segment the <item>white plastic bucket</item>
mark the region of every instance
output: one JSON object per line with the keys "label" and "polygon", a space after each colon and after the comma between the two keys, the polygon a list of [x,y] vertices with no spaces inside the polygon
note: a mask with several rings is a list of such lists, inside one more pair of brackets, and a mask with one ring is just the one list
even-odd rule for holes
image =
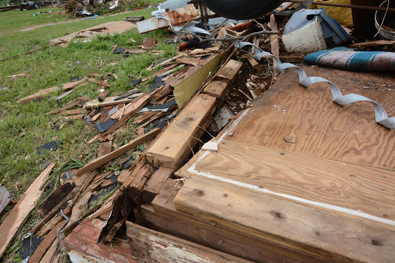
{"label": "white plastic bucket", "polygon": [[[327,48],[321,27],[319,20],[317,16],[312,20],[308,21],[305,25],[303,25],[294,30],[290,30],[282,35],[282,40],[284,44],[287,51],[290,52],[298,51],[313,52],[326,49]],[[292,22],[290,20],[288,23]]]}

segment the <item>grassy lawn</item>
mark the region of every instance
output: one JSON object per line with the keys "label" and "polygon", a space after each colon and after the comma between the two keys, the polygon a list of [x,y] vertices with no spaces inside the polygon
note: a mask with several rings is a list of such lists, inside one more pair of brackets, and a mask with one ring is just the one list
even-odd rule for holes
{"label": "grassy lawn", "polygon": [[[99,92],[98,85],[90,84],[77,87],[74,92],[63,99],[60,104],[48,98],[19,105],[16,100],[34,93],[40,90],[70,82],[72,78],[88,76],[91,72],[104,76],[108,73],[115,73],[119,79],[110,79],[110,95],[121,94],[133,88],[129,85],[130,77],[146,76],[150,73],[146,69],[153,61],[165,57],[170,57],[173,49],[172,45],[165,44],[166,40],[172,39],[172,35],[161,30],[140,36],[136,30],[120,35],[98,37],[87,43],[79,42],[70,43],[67,48],[55,47],[44,49],[28,55],[24,55],[0,63],[0,184],[6,186],[16,202],[40,173],[39,165],[48,162],[57,162],[51,181],[57,181],[61,167],[73,159],[84,162],[96,156],[99,143],[97,141],[89,145],[85,142],[98,134],[94,124],[87,125],[83,120],[69,121],[58,115],[44,116],[46,112],[56,109],[82,96],[88,96],[92,99],[96,98]],[[145,9],[128,13],[101,17],[91,20],[83,20],[38,28],[31,31],[21,32],[17,30],[30,26],[55,22],[64,22],[70,19],[53,13],[32,17],[38,10],[26,11],[12,11],[0,13],[0,31],[0,58],[4,58],[47,45],[51,39],[89,27],[111,21],[123,20],[127,16],[144,16],[148,18],[153,9]],[[125,58],[121,55],[109,54],[114,45],[126,48],[138,48],[144,37],[153,37],[158,40],[154,50],[164,50],[163,54],[157,56],[150,52],[135,55]],[[14,261],[21,261],[17,253],[20,248],[21,238],[37,220],[37,216],[33,212],[24,228],[17,236],[13,244],[7,251],[8,255],[0,259],[1,263],[12,256]],[[113,142],[113,148],[117,148],[136,137],[134,124],[130,120],[125,129],[117,133]],[[63,141],[61,147],[46,155],[39,155],[36,148],[53,140]],[[8,76],[14,74],[19,74],[24,72],[29,73],[31,77],[14,80]],[[0,219],[0,224],[11,209],[7,208]],[[147,90],[149,82],[139,86],[143,90]],[[48,8],[39,11],[58,10],[60,9]],[[68,65],[81,62],[73,66]],[[25,134],[22,138],[21,133]]]}

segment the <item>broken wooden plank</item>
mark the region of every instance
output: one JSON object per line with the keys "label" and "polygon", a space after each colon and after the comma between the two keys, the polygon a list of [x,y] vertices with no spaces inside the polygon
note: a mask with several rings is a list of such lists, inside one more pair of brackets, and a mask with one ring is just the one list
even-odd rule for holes
{"label": "broken wooden plank", "polygon": [[259,63],[250,55],[247,56],[247,61],[248,61],[252,69],[256,71],[259,71],[260,67]]}
{"label": "broken wooden plank", "polygon": [[98,94],[98,98],[99,102],[103,102],[107,96],[109,94],[110,90],[105,90],[103,91]]}
{"label": "broken wooden plank", "polygon": [[59,87],[52,87],[47,89],[41,90],[33,94],[26,97],[22,98],[18,100],[17,99],[17,103],[23,103],[28,102],[33,100],[38,99],[45,97],[45,96],[56,92],[57,91],[61,90],[60,89]]}
{"label": "broken wooden plank", "polygon": [[74,188],[70,182],[67,182],[54,191],[38,208],[38,211],[43,214],[48,214],[51,209],[58,204],[60,200],[61,200],[70,193],[73,189]]}
{"label": "broken wooden plank", "polygon": [[83,108],[79,108],[81,109],[68,110],[63,112],[58,113],[58,115],[71,115],[82,114],[86,114],[87,112],[87,110]]}
{"label": "broken wooden plank", "polygon": [[226,263],[230,262],[235,263],[244,263],[251,262],[210,248],[199,245],[189,241],[166,234],[161,233],[138,225],[126,220],[127,233],[126,233],[134,256],[144,262],[160,262],[166,263],[179,262],[202,263]]}
{"label": "broken wooden plank", "polygon": [[155,165],[162,166],[162,165],[168,168],[177,168],[181,163],[182,157],[189,154],[191,150],[191,143],[196,140],[197,132],[202,129],[208,117],[210,116],[216,100],[215,98],[205,94],[201,94],[194,97],[190,103],[186,107],[174,120],[167,129],[161,136],[156,143],[154,143],[147,153],[147,160]]}
{"label": "broken wooden plank", "polygon": [[115,100],[116,97],[107,97],[101,102],[97,99],[92,100],[87,102],[85,105],[86,108],[96,108],[103,107],[114,106],[122,104],[124,104],[132,102],[132,99],[127,98],[118,100]]}
{"label": "broken wooden plank", "polygon": [[53,198],[51,197],[50,201],[57,201],[56,205],[52,207],[48,207],[48,212],[45,213],[43,218],[30,230],[30,233],[34,234],[52,218],[57,213],[63,208],[66,206],[67,202],[73,199],[75,195],[79,192],[79,187],[75,187],[74,189],[65,196],[63,198],[59,196],[57,200],[54,198],[59,195],[57,193]]}
{"label": "broken wooden plank", "polygon": [[114,238],[116,234],[128,218],[130,214],[133,211],[131,211],[126,215],[118,222],[113,226],[110,229],[108,233],[104,238],[105,241],[107,242],[111,242]]}
{"label": "broken wooden plank", "polygon": [[[154,171],[153,167],[149,164],[145,164],[133,171],[133,175],[130,177],[134,179],[133,180],[127,187],[128,195],[131,200],[133,200],[137,197],[141,196],[141,193],[145,184],[153,173]],[[141,201],[137,200],[135,200],[139,203],[140,202],[141,204]]]}
{"label": "broken wooden plank", "polygon": [[66,91],[70,90],[84,83],[87,79],[87,77],[84,77],[84,78],[78,81],[67,83],[60,86],[63,88],[61,88],[63,92]]}
{"label": "broken wooden plank", "polygon": [[112,152],[101,157],[96,159],[90,163],[86,164],[85,166],[81,168],[77,171],[76,175],[80,175],[93,170],[112,160],[133,149],[143,143],[156,136],[160,131],[160,129],[153,129],[153,130],[147,133],[140,137],[138,137],[127,144]]}
{"label": "broken wooden plank", "polygon": [[7,247],[14,237],[20,228],[25,222],[34,208],[36,203],[38,199],[41,195],[43,189],[42,189],[54,167],[56,163],[51,163],[34,181],[23,195],[17,204],[10,213],[0,226],[0,232],[2,236],[0,240],[0,257],[3,255]]}
{"label": "broken wooden plank", "polygon": [[77,233],[73,231],[73,232],[66,237],[63,243],[70,258],[72,262],[86,263],[90,262],[111,263],[137,263],[130,251],[130,247],[127,241],[117,239],[117,242],[111,243],[106,245],[101,242],[97,243],[96,240],[91,239],[92,237],[90,233],[99,231],[91,224],[91,225],[86,224],[84,220],[78,228],[84,228],[89,227],[87,231]]}
{"label": "broken wooden plank", "polygon": [[87,102],[85,101],[89,100],[89,96],[85,96],[87,97],[82,97],[73,102],[70,103],[56,110],[55,110],[45,113],[45,115],[56,114],[65,110],[71,109],[72,108],[76,106],[82,106],[83,102]]}
{"label": "broken wooden plank", "polygon": [[64,221],[61,221],[52,229],[40,244],[34,253],[30,258],[28,262],[35,263],[35,262],[39,262],[52,244],[55,240],[57,236],[57,231],[61,228],[64,223]]}
{"label": "broken wooden plank", "polygon": [[143,94],[132,103],[124,107],[124,109],[115,113],[111,115],[111,119],[115,119],[119,118],[117,122],[113,125],[105,132],[104,131],[103,136],[109,135],[110,134],[116,130],[129,120],[132,116],[142,108],[143,108],[148,101],[151,96],[150,94]]}
{"label": "broken wooden plank", "polygon": [[151,177],[147,183],[144,187],[142,194],[142,202],[147,204],[151,203],[154,198],[158,195],[160,191],[163,186],[173,173],[174,171],[173,169],[165,168],[166,167],[161,167],[153,173]]}
{"label": "broken wooden plank", "polygon": [[239,71],[243,63],[239,61],[231,59],[222,69],[220,69],[217,75],[217,77],[222,79],[227,82],[233,79]]}
{"label": "broken wooden plank", "polygon": [[[177,25],[193,20],[199,16],[199,12],[194,5],[190,5],[183,7],[170,12],[166,12],[162,14],[169,19],[172,25]],[[159,29],[169,27],[169,22],[165,19],[159,19],[155,17],[151,18],[137,23],[137,29],[140,34],[147,33]]]}
{"label": "broken wooden plank", "polygon": [[72,210],[72,212],[68,222],[65,228],[69,227],[69,226],[78,221],[83,214],[85,210],[87,210],[89,200],[91,197],[93,193],[89,191],[88,191],[76,202]]}

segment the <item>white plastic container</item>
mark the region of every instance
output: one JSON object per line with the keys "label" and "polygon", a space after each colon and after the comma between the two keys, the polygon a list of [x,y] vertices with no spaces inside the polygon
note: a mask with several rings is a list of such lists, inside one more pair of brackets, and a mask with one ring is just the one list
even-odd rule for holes
{"label": "white plastic container", "polygon": [[[287,51],[290,52],[298,51],[313,52],[326,49],[327,48],[321,27],[320,22],[317,16],[319,14],[312,13],[314,19],[308,20],[305,14],[299,15],[300,10],[294,14],[286,25],[284,33],[282,37],[283,42]],[[315,9],[310,11],[315,12]]]}

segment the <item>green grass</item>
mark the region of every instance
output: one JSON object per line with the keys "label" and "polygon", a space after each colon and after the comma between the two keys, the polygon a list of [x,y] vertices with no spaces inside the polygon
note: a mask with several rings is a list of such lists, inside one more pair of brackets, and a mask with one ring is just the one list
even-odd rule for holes
{"label": "green grass", "polygon": [[[46,112],[56,109],[79,97],[90,96],[92,100],[98,96],[98,85],[90,84],[75,88],[74,92],[63,99],[59,105],[53,100],[44,99],[17,105],[16,100],[34,93],[40,90],[70,82],[71,78],[87,76],[91,73],[98,73],[104,76],[108,73],[115,73],[119,79],[110,79],[111,90],[110,95],[121,94],[131,89],[129,76],[146,76],[150,73],[145,69],[155,60],[171,56],[173,46],[163,43],[174,36],[160,30],[140,36],[135,29],[133,31],[120,35],[98,37],[87,43],[79,42],[70,43],[67,48],[55,47],[44,49],[28,55],[23,55],[11,60],[0,62],[0,137],[0,183],[8,188],[14,200],[18,201],[21,196],[40,173],[39,164],[46,162],[56,162],[55,172],[51,176],[51,180],[58,180],[59,170],[72,159],[84,162],[95,157],[99,145],[97,141],[90,145],[85,142],[95,136],[97,132],[94,124],[88,125],[82,120],[74,121],[66,121],[60,116],[55,115],[45,116]],[[143,15],[148,18],[152,9],[146,9],[112,16],[107,16],[92,20],[82,20],[70,23],[38,28],[32,31],[22,32],[16,30],[25,27],[21,20],[25,18],[29,26],[53,21],[55,19],[66,22],[66,18],[55,16],[49,18],[31,17],[39,20],[32,20],[29,12],[11,11],[0,14],[1,21],[9,21],[9,25],[1,25],[5,30],[0,38],[1,58],[7,57],[39,47],[43,47],[49,43],[51,39],[105,22],[122,20],[127,16],[136,15]],[[115,44],[124,48],[138,48],[145,37],[153,37],[158,40],[154,50],[164,50],[163,54],[157,56],[150,52],[135,55],[125,58],[120,55],[108,54]],[[119,147],[136,137],[136,125],[130,120],[124,129],[116,133],[113,143],[114,148]],[[53,140],[61,140],[63,145],[47,155],[38,155],[36,147]],[[28,232],[29,227],[25,227],[18,235],[12,246],[8,250],[8,256],[13,256],[14,260],[18,261],[16,252],[20,248],[21,236]],[[7,76],[19,73],[28,72],[32,77],[13,80]],[[25,225],[33,225],[38,218],[34,212]],[[147,90],[149,83],[139,86],[143,90]],[[0,223],[4,219],[9,209],[0,217]],[[81,64],[69,67],[68,65],[79,61]],[[63,128],[59,130],[54,128],[64,124]],[[26,133],[23,138],[18,135],[22,132]],[[20,18],[11,18],[13,13]],[[130,153],[131,157],[137,153]]]}

